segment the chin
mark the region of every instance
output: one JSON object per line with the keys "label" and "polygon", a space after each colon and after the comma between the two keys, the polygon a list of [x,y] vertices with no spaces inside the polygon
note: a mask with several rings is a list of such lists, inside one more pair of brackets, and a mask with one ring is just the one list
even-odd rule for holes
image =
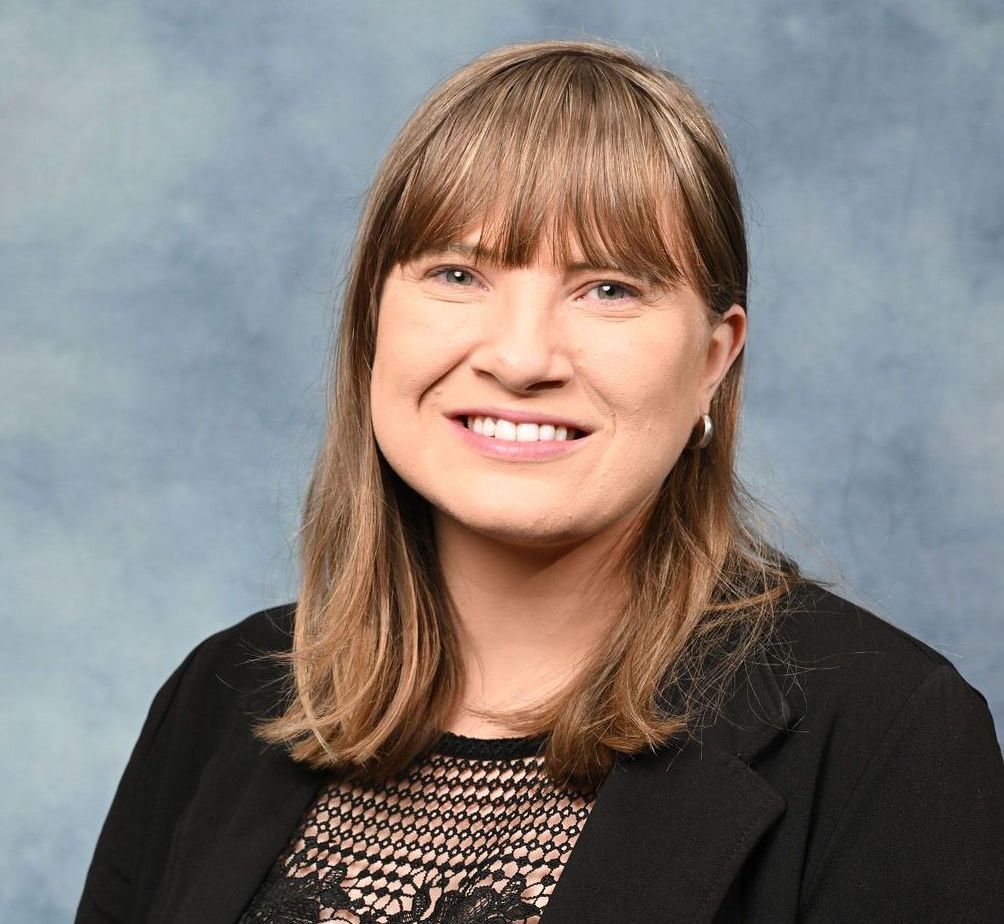
{"label": "chin", "polygon": [[502,514],[498,505],[500,501],[487,501],[480,498],[471,499],[469,503],[459,502],[455,497],[444,503],[433,501],[434,515],[445,517],[461,528],[498,542],[514,545],[543,548],[577,542],[590,537],[594,531],[581,521],[573,521],[567,513],[559,509],[542,511],[538,505],[527,502],[524,509],[509,507]]}

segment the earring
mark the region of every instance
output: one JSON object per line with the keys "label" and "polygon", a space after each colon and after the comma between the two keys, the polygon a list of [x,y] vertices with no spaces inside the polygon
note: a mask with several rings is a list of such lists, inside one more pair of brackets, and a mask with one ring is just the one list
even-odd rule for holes
{"label": "earring", "polygon": [[702,449],[707,446],[711,439],[713,431],[713,427],[711,417],[707,412],[702,414],[703,433],[696,443],[688,443],[686,448],[697,450]]}

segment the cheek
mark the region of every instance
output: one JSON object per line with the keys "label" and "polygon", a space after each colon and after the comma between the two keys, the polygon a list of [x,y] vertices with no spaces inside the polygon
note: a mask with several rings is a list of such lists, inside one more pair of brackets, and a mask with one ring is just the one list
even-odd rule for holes
{"label": "cheek", "polygon": [[421,310],[406,298],[385,295],[380,307],[370,388],[371,415],[375,437],[386,457],[402,464],[421,442],[423,422],[419,409],[456,362],[457,326],[450,327],[445,312],[430,312],[427,306]]}
{"label": "cheek", "polygon": [[[602,392],[612,429],[609,447],[594,475],[602,489],[609,492],[628,492],[632,503],[642,501],[655,490],[681,457],[697,419],[700,339],[695,331],[684,328],[670,332],[663,330],[635,338],[614,352],[606,345],[603,381],[596,384]],[[630,479],[623,477],[626,471],[633,473]]]}
{"label": "cheek", "polygon": [[378,443],[386,456],[390,456],[393,450],[392,445],[403,421],[396,423],[396,418],[400,417],[402,395],[408,392],[415,372],[406,359],[413,351],[410,342],[409,326],[397,301],[385,297],[380,306],[378,319],[375,352],[370,383],[371,412],[374,432]]}
{"label": "cheek", "polygon": [[376,352],[374,359],[374,379],[381,378],[380,390],[384,393],[391,392],[399,396],[416,396],[446,372],[455,360],[454,344],[458,343],[458,326],[447,311],[430,310],[429,306],[413,305],[406,297],[386,297],[381,304],[377,327]]}
{"label": "cheek", "polygon": [[699,370],[698,353],[701,344],[687,330],[681,330],[673,336],[665,335],[634,339],[615,353],[607,352],[603,389],[614,415],[618,428],[633,434],[650,434],[664,441],[668,431],[690,425],[697,399]]}

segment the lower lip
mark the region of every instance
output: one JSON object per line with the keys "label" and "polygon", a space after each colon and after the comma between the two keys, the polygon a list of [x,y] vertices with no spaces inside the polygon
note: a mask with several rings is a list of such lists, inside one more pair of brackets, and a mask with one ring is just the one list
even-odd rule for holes
{"label": "lower lip", "polygon": [[480,434],[468,428],[463,421],[455,418],[447,418],[448,423],[457,431],[459,436],[473,449],[487,456],[515,461],[542,461],[566,456],[574,452],[589,439],[590,433],[573,440],[522,441],[500,440]]}

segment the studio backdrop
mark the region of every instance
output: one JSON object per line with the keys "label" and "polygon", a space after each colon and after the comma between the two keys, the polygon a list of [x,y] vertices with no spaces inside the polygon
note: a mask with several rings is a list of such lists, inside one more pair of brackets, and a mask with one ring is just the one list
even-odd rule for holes
{"label": "studio backdrop", "polygon": [[548,38],[593,38],[628,45],[693,85],[724,130],[741,180],[752,253],[740,474],[777,515],[779,541],[809,572],[840,580],[838,591],[937,648],[988,698],[998,729],[1004,725],[1004,512],[1004,344],[1003,10],[986,0],[712,4],[647,0],[535,2],[244,2],[12,0],[0,16],[0,562],[3,592],[0,918],[25,924],[70,920],[100,825],[153,694],[186,653],[207,634],[296,595],[295,535],[306,480],[323,427],[323,370],[351,239],[375,166],[409,112],[440,79],[482,52],[503,43]]}

